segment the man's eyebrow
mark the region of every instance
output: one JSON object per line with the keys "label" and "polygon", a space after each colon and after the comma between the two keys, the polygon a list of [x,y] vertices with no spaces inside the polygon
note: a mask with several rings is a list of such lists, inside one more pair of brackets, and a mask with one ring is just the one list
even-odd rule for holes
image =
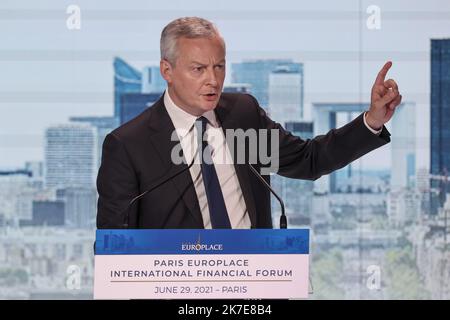
{"label": "man's eyebrow", "polygon": [[195,64],[198,65],[204,66],[208,65],[197,61],[191,61],[190,65],[191,63],[191,65]]}
{"label": "man's eyebrow", "polygon": [[[191,61],[190,65],[191,63],[191,65],[194,64],[202,66],[206,66],[208,65],[197,61]],[[227,60],[223,59],[221,60],[217,63],[214,65],[225,63],[226,61]]]}

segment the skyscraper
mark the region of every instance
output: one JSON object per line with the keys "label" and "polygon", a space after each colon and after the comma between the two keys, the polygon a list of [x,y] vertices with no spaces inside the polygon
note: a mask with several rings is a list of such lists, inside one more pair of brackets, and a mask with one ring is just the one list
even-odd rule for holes
{"label": "skyscraper", "polygon": [[300,121],[303,117],[303,74],[298,70],[291,70],[290,65],[280,65],[270,73],[269,78],[269,101],[268,99],[269,112],[271,119],[278,122],[283,126],[289,121]]}
{"label": "skyscraper", "polygon": [[123,59],[116,57],[113,62],[114,70],[114,116],[118,119],[120,116],[120,98],[122,94],[127,93],[140,93],[142,88],[142,76],[140,72],[128,64]]}
{"label": "skyscraper", "polygon": [[292,72],[298,72],[303,74],[303,64],[294,62],[290,59],[268,59],[266,60],[247,60],[240,63],[232,63],[232,82],[237,83],[246,83],[251,85],[251,93],[258,101],[261,107],[268,111],[269,95],[269,74],[276,69],[278,65],[288,66]]}
{"label": "skyscraper", "polygon": [[142,85],[141,92],[146,94],[151,93],[164,92],[167,85],[165,80],[161,75],[159,66],[148,66],[143,69],[142,78]]}
{"label": "skyscraper", "polygon": [[163,93],[167,85],[160,73],[159,66],[148,66],[144,68],[142,73],[137,70],[120,58],[114,58],[114,84],[115,88],[114,95],[114,116],[120,125],[130,120],[135,117],[156,101]]}
{"label": "skyscraper", "polygon": [[93,117],[71,117],[68,119],[72,122],[86,123],[96,128],[97,134],[97,170],[101,164],[102,146],[106,135],[119,126],[119,120],[115,117],[101,116],[97,117],[91,116]]}
{"label": "skyscraper", "polygon": [[[450,168],[450,72],[450,39],[433,39],[431,43],[431,122],[430,126],[431,132],[431,141],[430,145],[431,149],[431,159],[430,173],[432,174],[445,176],[449,174]],[[441,191],[439,195],[434,195],[431,193],[430,209],[432,214],[438,214],[438,208],[441,208],[445,202],[446,193],[450,191],[450,183],[436,180],[431,181],[432,188],[437,188]]]}
{"label": "skyscraper", "polygon": [[97,163],[97,136],[95,128],[87,124],[76,124],[63,124],[50,127],[46,130],[45,139],[45,182],[47,187],[51,188],[58,187],[62,188],[69,187],[91,187],[95,182]]}
{"label": "skyscraper", "polygon": [[161,92],[159,93],[152,93],[148,94],[138,93],[132,93],[122,94],[120,100],[120,123],[121,125],[137,116],[153,104],[160,98],[163,93]]}

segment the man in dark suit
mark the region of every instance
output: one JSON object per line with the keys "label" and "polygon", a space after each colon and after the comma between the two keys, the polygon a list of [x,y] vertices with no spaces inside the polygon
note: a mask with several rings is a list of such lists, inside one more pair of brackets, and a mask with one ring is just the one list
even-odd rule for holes
{"label": "man in dark suit", "polygon": [[[370,109],[346,125],[310,140],[303,140],[286,131],[277,123],[271,120],[251,95],[221,93],[225,76],[225,44],[217,29],[209,21],[199,18],[180,18],[167,25],[161,34],[161,73],[167,82],[168,88],[159,100],[136,118],[116,129],[106,137],[103,146],[102,161],[97,181],[99,195],[97,221],[97,228],[271,228],[270,193],[249,169],[249,144],[244,145],[246,162],[242,163],[220,161],[225,158],[236,158],[236,148],[231,148],[225,134],[226,130],[278,130],[277,146],[269,146],[270,153],[278,155],[277,173],[285,177],[314,180],[344,166],[372,150],[390,142],[389,134],[384,125],[392,116],[401,99],[397,85],[393,79],[384,81],[391,64],[387,62],[378,75],[372,90]],[[130,207],[130,200],[186,167],[195,157],[200,160],[191,167],[145,195]],[[174,155],[178,147],[185,161],[181,165],[174,162]],[[261,169],[261,162],[258,156],[254,168]]]}

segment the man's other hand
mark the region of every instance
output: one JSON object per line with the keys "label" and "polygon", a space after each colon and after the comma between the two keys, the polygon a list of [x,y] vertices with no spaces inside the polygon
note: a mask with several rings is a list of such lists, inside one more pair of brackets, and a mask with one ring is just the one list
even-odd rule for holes
{"label": "man's other hand", "polygon": [[381,129],[383,125],[389,121],[393,115],[397,106],[401,103],[402,97],[399,92],[397,83],[392,79],[385,80],[386,75],[392,65],[392,61],[388,61],[379,72],[371,91],[371,103],[369,111],[366,114],[366,122],[372,129],[377,130]]}

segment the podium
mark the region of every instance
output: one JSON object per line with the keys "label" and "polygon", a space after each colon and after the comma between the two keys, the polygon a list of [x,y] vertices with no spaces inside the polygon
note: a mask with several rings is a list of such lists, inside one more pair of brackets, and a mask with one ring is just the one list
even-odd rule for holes
{"label": "podium", "polygon": [[308,297],[309,271],[309,229],[175,229],[102,229],[96,231],[95,259],[94,299],[300,299]]}

